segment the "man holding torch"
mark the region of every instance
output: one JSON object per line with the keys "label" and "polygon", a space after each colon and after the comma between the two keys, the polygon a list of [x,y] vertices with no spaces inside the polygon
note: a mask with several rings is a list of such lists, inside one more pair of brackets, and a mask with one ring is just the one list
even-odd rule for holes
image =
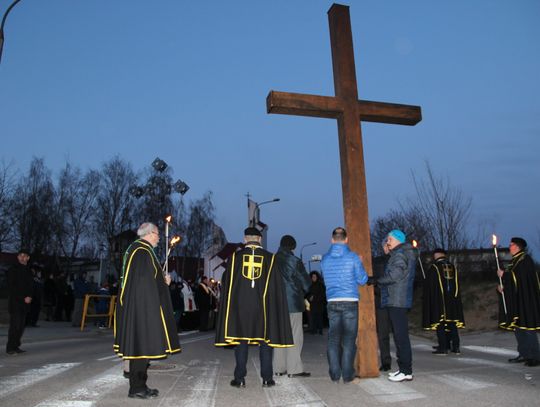
{"label": "man holding torch", "polygon": [[532,367],[540,365],[540,348],[537,333],[540,329],[540,282],[532,259],[526,252],[527,243],[523,238],[513,237],[508,248],[512,256],[512,260],[506,272],[499,268],[497,273],[504,283],[497,287],[498,291],[505,296],[507,309],[499,325],[503,329],[514,330],[517,342],[518,356],[508,360],[512,363],[524,362],[526,366]]}

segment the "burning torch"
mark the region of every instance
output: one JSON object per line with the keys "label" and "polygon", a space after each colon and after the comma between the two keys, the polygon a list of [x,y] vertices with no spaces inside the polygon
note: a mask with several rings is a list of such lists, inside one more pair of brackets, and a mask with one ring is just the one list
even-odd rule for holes
{"label": "burning torch", "polygon": [[425,273],[423,266],[423,264],[421,258],[420,251],[418,247],[418,243],[416,240],[412,240],[412,244],[415,249],[416,249],[418,256],[418,261],[420,265],[421,271],[424,279],[426,278]]}
{"label": "burning torch", "polygon": [[[501,270],[498,256],[497,245],[497,237],[494,233],[492,236],[492,243],[496,260],[497,270]],[[503,305],[505,314],[507,314],[507,310],[505,298],[504,289],[501,293],[502,295]],[[501,287],[503,287],[502,280],[502,279],[499,275],[499,283]]]}

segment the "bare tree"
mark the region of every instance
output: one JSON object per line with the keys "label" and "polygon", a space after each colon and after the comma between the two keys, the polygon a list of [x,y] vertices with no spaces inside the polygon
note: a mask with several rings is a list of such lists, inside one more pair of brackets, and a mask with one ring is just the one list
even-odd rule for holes
{"label": "bare tree", "polygon": [[103,164],[100,174],[101,178],[99,193],[97,199],[95,215],[92,222],[96,240],[107,246],[109,255],[114,264],[114,257],[113,238],[123,231],[134,228],[134,205],[133,198],[129,192],[130,187],[136,182],[136,177],[129,163],[116,156],[109,161]]}
{"label": "bare tree", "polygon": [[14,202],[12,197],[15,187],[15,174],[12,170],[12,165],[2,161],[2,164],[0,170],[0,252],[4,250],[7,247],[11,247],[15,242],[13,230],[13,223],[14,225],[12,210],[12,206]]}
{"label": "bare tree", "polygon": [[34,253],[40,254],[49,252],[53,245],[52,243],[54,211],[53,212],[54,196],[54,187],[51,178],[50,170],[47,169],[42,158],[34,158],[31,163],[27,176],[21,178],[18,183],[14,192],[13,209],[16,230],[18,234],[19,243],[27,247]]}
{"label": "bare tree", "polygon": [[58,183],[55,208],[57,213],[56,220],[56,235],[59,248],[65,257],[72,258],[80,254],[80,250],[81,245],[85,245],[86,254],[90,251],[88,246],[95,246],[91,240],[91,224],[92,218],[96,210],[100,181],[100,177],[98,172],[94,170],[89,170],[86,174],[82,175],[79,168],[74,168],[70,163],[66,163],[66,165],[60,174]]}
{"label": "bare tree", "polygon": [[215,232],[215,208],[212,199],[212,192],[209,191],[200,199],[191,203],[190,208],[189,219],[186,232],[186,240],[185,251],[186,255],[195,257],[202,258],[208,249],[215,244],[215,240],[220,237]]}
{"label": "bare tree", "polygon": [[412,179],[415,190],[415,195],[408,198],[403,202],[399,202],[399,209],[391,211],[387,214],[374,220],[371,227],[372,239],[372,251],[375,256],[382,254],[381,242],[389,231],[396,228],[403,230],[410,240],[414,239],[418,241],[422,250],[431,250],[439,246],[450,250],[463,249],[469,242],[467,230],[467,223],[470,216],[472,198],[464,196],[460,189],[452,186],[448,178],[440,178],[435,175],[429,163],[426,161],[426,179],[421,179],[412,171]]}
{"label": "bare tree", "polygon": [[419,179],[413,171],[412,178],[416,194],[414,198],[407,199],[406,204],[407,211],[420,217],[424,221],[426,234],[424,238],[431,248],[438,246],[451,250],[462,249],[468,245],[467,223],[470,216],[472,199],[464,195],[462,190],[452,185],[449,179],[435,176],[430,164],[425,161],[426,179]]}

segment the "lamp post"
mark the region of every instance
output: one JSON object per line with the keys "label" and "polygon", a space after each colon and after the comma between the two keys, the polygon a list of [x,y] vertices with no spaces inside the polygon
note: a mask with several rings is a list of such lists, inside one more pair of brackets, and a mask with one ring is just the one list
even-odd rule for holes
{"label": "lamp post", "polygon": [[1,61],[2,53],[4,41],[4,28],[5,22],[9,13],[11,10],[20,0],[15,0],[7,9],[2,19],[0,26],[0,63]]}
{"label": "lamp post", "polygon": [[254,228],[259,221],[260,219],[260,206],[266,204],[280,201],[280,198],[275,198],[271,200],[264,201],[260,203],[254,202],[256,201],[251,201],[248,195],[248,211],[250,208],[250,201],[255,204],[253,211],[249,213],[250,217],[249,218],[249,226]]}
{"label": "lamp post", "polygon": [[317,242],[311,242],[313,243],[309,243],[302,246],[300,252],[300,258],[302,262],[303,260],[303,251],[305,247],[307,247],[312,246],[317,244]]}

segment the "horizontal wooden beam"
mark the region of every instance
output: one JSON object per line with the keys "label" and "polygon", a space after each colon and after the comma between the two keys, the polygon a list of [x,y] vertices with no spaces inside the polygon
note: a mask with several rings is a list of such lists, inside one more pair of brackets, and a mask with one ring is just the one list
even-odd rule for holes
{"label": "horizontal wooden beam", "polygon": [[422,118],[420,106],[407,105],[359,100],[357,106],[357,110],[360,120],[363,121],[406,125],[416,125]]}
{"label": "horizontal wooden beam", "polygon": [[274,91],[270,91],[266,99],[268,113],[296,115],[327,118],[337,118],[344,112],[338,99],[332,97]]}

